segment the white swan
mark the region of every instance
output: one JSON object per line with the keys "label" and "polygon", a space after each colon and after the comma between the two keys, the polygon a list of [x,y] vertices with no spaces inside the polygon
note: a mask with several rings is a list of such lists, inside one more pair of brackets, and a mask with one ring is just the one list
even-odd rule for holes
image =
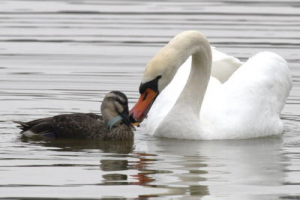
{"label": "white swan", "polygon": [[150,109],[147,124],[148,133],[155,136],[184,139],[234,139],[260,137],[271,135],[277,135],[283,133],[283,124],[279,116],[292,86],[291,78],[286,61],[281,57],[273,53],[267,52],[260,53],[251,58],[234,72],[223,85],[214,77],[210,78],[212,62],[210,45],[203,34],[195,31],[186,31],[173,38],[147,65],[140,87],[141,95],[138,102],[130,112],[132,120],[142,122]]}

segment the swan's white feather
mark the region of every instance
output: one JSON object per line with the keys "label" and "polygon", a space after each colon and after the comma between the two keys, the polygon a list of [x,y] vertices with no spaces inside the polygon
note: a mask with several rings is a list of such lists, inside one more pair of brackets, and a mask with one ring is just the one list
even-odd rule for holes
{"label": "swan's white feather", "polygon": [[214,47],[212,47],[213,62],[212,63],[211,75],[216,78],[221,82],[223,83],[227,81],[232,74],[243,64],[239,59],[232,56],[230,56],[219,51]]}
{"label": "swan's white feather", "polygon": [[215,78],[211,77],[201,110],[200,123],[196,117],[187,115],[189,106],[176,110],[176,114],[167,115],[175,104],[188,78],[191,66],[191,58],[188,59],[180,68],[169,85],[163,90],[154,103],[148,115],[147,127],[148,133],[152,135],[172,138],[189,139],[237,139],[259,137],[271,135],[277,135],[283,133],[283,125],[279,115],[285,103],[292,85],[289,69],[285,60],[281,57],[274,53],[266,52],[262,52],[249,59],[249,60],[235,71],[228,81],[222,84]]}
{"label": "swan's white feather", "polygon": [[205,139],[231,139],[259,137],[282,134],[283,132],[283,124],[279,116],[287,98],[292,85],[289,69],[285,60],[276,54],[268,52],[261,52],[250,59],[234,73],[230,79],[216,90],[208,92],[211,94],[205,100],[201,113],[201,122],[206,123],[202,126]]}

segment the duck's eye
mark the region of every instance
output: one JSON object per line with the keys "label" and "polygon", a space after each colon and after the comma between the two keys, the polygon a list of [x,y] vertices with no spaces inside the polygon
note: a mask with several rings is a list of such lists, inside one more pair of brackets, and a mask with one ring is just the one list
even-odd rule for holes
{"label": "duck's eye", "polygon": [[144,96],[142,101],[145,101],[147,99],[148,93],[149,92],[145,92]]}

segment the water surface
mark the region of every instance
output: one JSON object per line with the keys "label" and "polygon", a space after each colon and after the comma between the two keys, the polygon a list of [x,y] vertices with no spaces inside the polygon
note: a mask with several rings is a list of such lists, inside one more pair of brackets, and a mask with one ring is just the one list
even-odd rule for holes
{"label": "water surface", "polygon": [[[45,1],[23,0],[2,0],[0,4],[0,179],[0,199],[24,199],[45,198],[67,199],[136,198],[141,197],[223,199],[300,199],[300,152],[299,148],[300,138],[298,133],[300,90],[299,84],[300,78],[299,64],[300,2],[296,0],[284,1],[191,1],[137,1],[53,0]],[[285,134],[281,137],[242,140],[208,141],[190,141],[156,138],[146,135],[143,126],[137,131],[134,142],[111,142],[80,140],[70,140],[38,141],[21,139],[12,120],[30,120],[62,113],[85,112],[99,112],[100,103],[105,94],[112,90],[121,90],[128,95],[131,107],[137,101],[139,84],[147,61],[178,32],[191,29],[202,31],[217,48],[244,61],[249,57],[260,51],[273,51],[284,57],[288,62],[292,73],[294,87],[281,116],[285,123]]]}

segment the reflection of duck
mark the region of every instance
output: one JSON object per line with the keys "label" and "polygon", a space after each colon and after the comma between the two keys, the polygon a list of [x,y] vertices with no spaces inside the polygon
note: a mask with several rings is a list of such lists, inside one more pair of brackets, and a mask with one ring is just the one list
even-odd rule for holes
{"label": "reflection of duck", "polygon": [[101,152],[106,153],[127,154],[131,153],[134,149],[134,145],[133,147],[134,141],[132,140],[124,140],[126,141],[118,140],[101,140],[71,139],[67,139],[51,140],[47,140],[42,142],[42,144],[40,140],[30,140],[24,137],[20,138],[22,142],[29,142],[34,145],[39,145],[47,147],[50,147],[49,150],[60,151],[75,151],[96,150],[101,150]]}
{"label": "reflection of duck", "polygon": [[102,103],[101,108],[102,116],[91,113],[81,113],[58,115],[57,116],[39,119],[28,122],[24,122],[14,121],[19,124],[23,135],[27,137],[39,136],[55,138],[76,138],[99,139],[109,139],[124,140],[133,139],[134,136],[128,116],[128,101],[126,95],[118,91],[113,91],[106,95]]}
{"label": "reflection of duck", "polygon": [[[141,95],[138,102],[130,112],[132,121],[142,122],[150,109],[147,123],[148,133],[155,136],[188,139],[230,139],[260,137],[270,135],[277,135],[283,133],[283,124],[279,116],[287,98],[292,85],[289,70],[286,61],[276,54],[267,52],[259,53],[237,69],[223,85],[216,78],[210,78],[212,61],[211,48],[206,38],[201,33],[194,31],[187,31],[178,35],[167,44],[148,64],[139,89]],[[181,65],[191,56],[193,58],[189,75],[186,71],[181,71]],[[188,69],[184,64],[182,68]],[[201,119],[199,113],[201,108]],[[209,79],[210,83],[208,88]]]}

